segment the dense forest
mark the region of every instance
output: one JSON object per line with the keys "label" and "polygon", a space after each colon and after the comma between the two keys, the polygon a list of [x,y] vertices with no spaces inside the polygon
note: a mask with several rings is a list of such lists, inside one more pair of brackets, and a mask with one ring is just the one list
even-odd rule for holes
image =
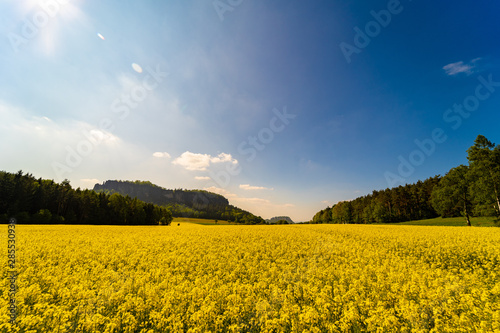
{"label": "dense forest", "polygon": [[15,174],[1,171],[0,176],[0,221],[4,222],[13,217],[17,219],[17,223],[24,224],[97,224],[120,225],[169,225],[172,220],[172,214],[168,209],[133,198],[115,193],[113,194],[100,193],[90,190],[73,189],[67,179],[60,184],[51,180],[37,179],[30,174],[25,174],[21,171]]}
{"label": "dense forest", "polygon": [[473,146],[467,150],[468,165],[461,165],[450,170],[444,177],[436,176],[416,183],[380,191],[375,191],[371,194],[351,201],[343,201],[316,213],[311,222],[316,223],[386,223],[433,218],[438,216],[447,217],[463,216],[465,222],[470,225],[470,216],[500,216],[500,145],[495,145],[480,134],[476,139]]}
{"label": "dense forest", "polygon": [[148,181],[126,181],[108,180],[102,184],[96,184],[93,191],[102,192],[109,194],[118,193],[132,197],[136,197],[140,200],[158,205],[169,209],[174,217],[204,218],[209,219],[217,219],[246,224],[261,224],[266,222],[263,219],[239,208],[232,206],[225,197],[217,194],[201,190],[187,190],[179,189],[171,190],[160,187]]}

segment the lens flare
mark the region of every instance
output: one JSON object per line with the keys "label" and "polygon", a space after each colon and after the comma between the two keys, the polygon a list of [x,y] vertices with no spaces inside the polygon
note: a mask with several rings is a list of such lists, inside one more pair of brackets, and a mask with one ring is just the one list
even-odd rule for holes
{"label": "lens flare", "polygon": [[132,63],[132,67],[136,72],[141,73],[143,72],[143,70],[141,66],[135,63]]}

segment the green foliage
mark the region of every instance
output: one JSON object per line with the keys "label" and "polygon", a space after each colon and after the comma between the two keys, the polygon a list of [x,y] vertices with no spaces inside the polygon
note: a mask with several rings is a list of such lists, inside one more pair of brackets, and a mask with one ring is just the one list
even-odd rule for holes
{"label": "green foliage", "polygon": [[461,165],[452,169],[443,177],[435,188],[432,194],[432,199],[433,205],[438,213],[443,217],[450,217],[462,214],[465,218],[467,223],[470,227],[470,216],[472,212],[471,207],[471,189],[470,191],[471,181],[469,166]]}
{"label": "green foliage", "polygon": [[417,183],[379,191],[374,191],[369,195],[361,197],[351,201],[346,201],[340,202],[315,214],[311,223],[361,224],[374,223],[385,223],[406,221],[437,217],[438,215],[432,205],[430,200],[432,191],[434,187],[439,181],[440,177],[438,176],[422,181],[418,181]]}
{"label": "green foliage", "polygon": [[24,175],[21,171],[15,174],[0,171],[0,216],[15,217],[20,224],[58,224],[62,223],[69,224],[153,225],[158,224],[169,225],[172,220],[172,213],[166,208],[162,207],[133,198],[116,193],[110,194],[100,193],[90,190],[73,189],[67,179],[59,184],[52,180],[36,179],[30,174]]}
{"label": "green foliage", "polygon": [[32,219],[32,223],[37,224],[50,224],[52,221],[52,213],[47,209],[40,209],[40,211],[33,216]]}
{"label": "green foliage", "polygon": [[[398,225],[409,225],[432,226],[460,226],[462,227],[466,225],[462,216],[460,217],[451,217],[445,218],[439,217],[432,219],[428,219],[415,221],[411,221],[398,223]],[[478,227],[491,227],[495,226],[495,217],[486,217],[471,217],[471,225]]]}
{"label": "green foliage", "polygon": [[473,180],[471,187],[471,191],[476,208],[475,212],[478,213],[500,216],[500,145],[497,146],[480,134],[476,139],[474,145],[467,150],[471,173]]}

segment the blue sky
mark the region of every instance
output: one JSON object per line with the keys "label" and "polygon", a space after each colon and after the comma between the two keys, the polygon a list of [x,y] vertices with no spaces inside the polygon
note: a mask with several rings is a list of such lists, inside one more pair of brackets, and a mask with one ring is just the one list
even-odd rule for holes
{"label": "blue sky", "polygon": [[205,189],[225,195],[231,203],[266,218],[285,214],[297,221],[309,220],[321,208],[378,190],[446,173],[450,168],[466,162],[466,151],[479,133],[500,144],[500,46],[496,39],[500,32],[499,5],[490,1],[321,1],[178,0],[162,1],[71,1],[67,0],[25,1],[4,0],[0,2],[0,70],[0,169],[15,172],[21,169],[38,177],[70,181],[74,187],[88,188],[107,179],[148,180],[167,188]]}

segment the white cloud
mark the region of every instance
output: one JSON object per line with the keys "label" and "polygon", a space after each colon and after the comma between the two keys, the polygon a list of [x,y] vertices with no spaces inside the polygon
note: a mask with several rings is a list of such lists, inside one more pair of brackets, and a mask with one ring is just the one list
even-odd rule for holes
{"label": "white cloud", "polygon": [[19,139],[23,138],[30,142],[30,146],[37,147],[44,147],[43,151],[47,151],[47,146],[42,142],[51,142],[49,146],[53,147],[56,142],[59,146],[72,145],[76,146],[84,141],[97,147],[102,144],[114,147],[121,142],[120,138],[101,128],[85,122],[77,121],[72,121],[63,123],[54,121],[45,116],[35,116],[28,114],[25,110],[8,105],[0,101],[0,117],[3,121],[0,125],[0,129],[3,129],[3,133],[9,133]]}
{"label": "white cloud", "polygon": [[282,209],[295,207],[295,205],[289,203],[281,204],[277,204],[267,199],[260,198],[256,197],[250,197],[252,198],[234,196],[231,200],[238,206],[247,207],[252,207],[251,209],[249,208],[252,212],[256,212],[260,209],[282,210]]}
{"label": "white cloud", "polygon": [[183,167],[188,170],[195,171],[205,171],[210,165],[210,155],[204,154],[199,154],[193,153],[186,151],[179,157],[175,159],[172,163],[176,165],[179,165]]}
{"label": "white cloud", "polygon": [[153,155],[155,158],[167,158],[167,159],[171,157],[169,153],[165,152],[157,152],[153,153]]}
{"label": "white cloud", "polygon": [[240,197],[236,194],[232,193],[226,189],[213,186],[205,188],[204,189],[204,190],[218,194],[223,196],[229,199],[238,205],[243,203],[250,204],[264,205],[269,206],[267,205],[272,205],[271,201],[266,199],[254,197],[250,198],[244,197]]}
{"label": "white cloud", "polygon": [[[24,170],[35,173],[42,178],[54,179],[57,183],[66,178],[71,179],[74,186],[85,186],[93,184],[81,180],[93,178],[107,179],[101,175],[106,170],[112,170],[124,164],[137,156],[138,151],[136,146],[128,144],[113,134],[83,121],[68,121],[54,120],[42,115],[33,116],[24,109],[8,105],[0,100],[0,129],[2,140],[0,140],[0,148],[3,158],[2,162],[4,170]],[[15,138],[15,145],[5,138]],[[20,154],[20,147],[22,147],[22,154]]]}
{"label": "white cloud", "polygon": [[232,193],[225,189],[216,187],[215,186],[211,186],[211,187],[204,188],[204,190],[210,192],[218,194],[223,196],[227,198],[233,198],[237,197],[237,195]]}
{"label": "white cloud", "polygon": [[213,186],[205,188],[204,189],[204,190],[221,195],[229,199],[230,199],[236,203],[247,203],[263,205],[263,204],[268,205],[271,203],[269,200],[260,198],[250,198],[240,197],[236,194],[232,193],[226,189]]}
{"label": "white cloud", "polygon": [[255,198],[238,198],[238,200],[237,201],[245,203],[258,204],[263,205],[267,205],[271,203],[270,201],[266,199],[259,198],[253,197]]}
{"label": "white cloud", "polygon": [[207,154],[191,153],[193,152],[186,151],[179,157],[175,159],[172,163],[176,165],[179,165],[190,171],[206,171],[211,164],[228,162],[233,164],[237,164],[239,162],[237,160],[232,158],[231,154],[222,153],[217,156],[213,157],[211,155]]}
{"label": "white cloud", "polygon": [[232,158],[231,154],[221,153],[216,157],[211,157],[210,160],[213,163],[218,163],[229,162],[233,164],[237,164],[238,162],[238,161]]}
{"label": "white cloud", "polygon": [[198,180],[210,180],[211,178],[207,176],[196,176],[195,179]]}
{"label": "white cloud", "polygon": [[465,63],[462,61],[457,62],[448,64],[443,67],[447,75],[451,76],[463,73],[467,75],[471,75],[472,74],[475,67],[476,67],[475,63],[480,60],[482,59],[480,58],[476,58],[467,63]]}
{"label": "white cloud", "polygon": [[274,188],[261,187],[257,186],[252,186],[248,184],[243,184],[239,185],[239,188],[245,190],[274,190]]}

